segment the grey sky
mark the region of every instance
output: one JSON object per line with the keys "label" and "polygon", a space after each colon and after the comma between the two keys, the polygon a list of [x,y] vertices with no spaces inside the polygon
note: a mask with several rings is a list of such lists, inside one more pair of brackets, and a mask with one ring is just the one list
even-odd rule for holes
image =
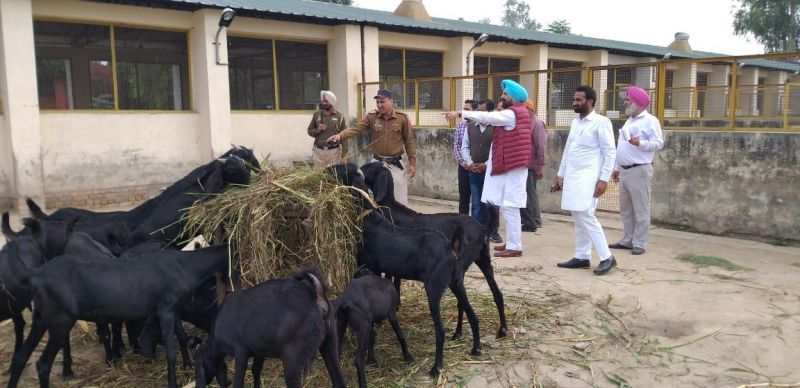
{"label": "grey sky", "polygon": [[[672,42],[675,32],[686,32],[690,34],[690,44],[694,50],[734,55],[763,53],[763,46],[751,39],[733,35],[733,20],[732,11],[738,3],[733,0],[673,0],[669,2],[658,1],[602,0],[598,1],[578,0],[526,0],[531,7],[531,15],[544,26],[554,19],[565,19],[571,23],[573,33],[591,37],[602,38],[664,46]],[[504,0],[422,0],[430,16],[454,19],[462,17],[466,20],[476,21],[489,16],[494,24],[500,24]],[[356,6],[393,12],[401,0],[355,0]]]}

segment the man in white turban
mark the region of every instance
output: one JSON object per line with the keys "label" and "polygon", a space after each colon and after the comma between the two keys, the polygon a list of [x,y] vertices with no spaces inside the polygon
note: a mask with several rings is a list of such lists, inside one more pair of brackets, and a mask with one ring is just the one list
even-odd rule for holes
{"label": "man in white turban", "polygon": [[337,99],[334,93],[330,91],[323,90],[320,94],[320,110],[315,112],[308,127],[308,135],[314,138],[313,151],[314,166],[323,168],[333,164],[337,164],[343,161],[346,156],[346,146],[344,142],[327,143],[328,138],[341,132],[346,126],[344,115],[340,112],[334,109]]}

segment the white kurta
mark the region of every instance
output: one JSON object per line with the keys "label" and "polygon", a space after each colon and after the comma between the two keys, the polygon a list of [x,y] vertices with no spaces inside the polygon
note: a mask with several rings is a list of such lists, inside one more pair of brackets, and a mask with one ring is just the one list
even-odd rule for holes
{"label": "white kurta", "polygon": [[564,178],[561,208],[565,210],[576,211],[586,211],[595,206],[596,202],[593,197],[596,182],[600,180],[608,182],[614,166],[615,158],[615,148],[612,124],[608,118],[593,112],[583,118],[577,118],[572,121],[567,141],[563,153],[558,175]]}
{"label": "white kurta", "polygon": [[[526,183],[528,170],[526,165],[497,175],[492,175],[492,153],[491,150],[486,165],[486,172],[481,200],[482,202],[498,206],[520,208],[526,207],[527,202]],[[513,130],[516,125],[516,118],[513,111],[509,109],[497,112],[462,111],[462,117],[467,118],[482,124],[489,124],[508,131]]]}

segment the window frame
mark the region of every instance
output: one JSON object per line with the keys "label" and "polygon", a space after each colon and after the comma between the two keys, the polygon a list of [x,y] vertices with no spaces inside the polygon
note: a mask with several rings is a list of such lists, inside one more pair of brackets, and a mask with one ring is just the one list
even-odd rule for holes
{"label": "window frame", "polygon": [[230,37],[252,39],[256,39],[270,41],[272,46],[272,56],[274,99],[275,109],[235,109],[231,108],[230,112],[239,114],[288,113],[286,114],[298,113],[312,113],[318,111],[315,109],[284,109],[280,107],[279,81],[279,77],[277,61],[277,41],[300,43],[307,43],[324,45],[326,49],[326,69],[328,81],[328,88],[330,88],[331,72],[330,68],[331,66],[329,46],[330,42],[310,39],[285,39],[275,36],[254,34],[243,32],[234,32],[227,35]]}
{"label": "window frame", "polygon": [[[190,33],[191,29],[174,28],[141,24],[100,22],[91,20],[38,17],[34,17],[32,22],[71,24],[76,24],[105,27],[109,29],[109,36],[111,57],[114,109],[96,109],[88,108],[66,109],[38,108],[43,112],[50,112],[65,113],[69,112],[80,113],[99,113],[103,114],[126,113],[184,113],[195,112],[194,89],[192,59],[193,55]],[[119,102],[116,49],[115,28],[126,28],[179,33],[183,34],[186,38],[187,56],[187,75],[188,83],[187,87],[188,101],[188,108],[182,109],[120,109]]]}
{"label": "window frame", "polygon": [[[414,109],[421,111],[443,111],[446,105],[444,98],[444,90],[442,90],[440,100],[442,108],[438,109],[434,108],[420,108],[417,106],[407,104],[407,91],[405,90],[409,84],[414,85],[414,82],[406,82],[409,81],[414,81],[418,82],[444,80],[445,66],[445,52],[431,49],[424,49],[390,46],[379,46],[379,83],[390,82],[401,82],[403,86],[402,104],[395,100],[395,109],[405,110]],[[426,53],[433,53],[441,55],[441,76],[414,78],[407,78],[407,73],[406,52],[411,51]],[[401,50],[401,57],[402,79],[398,80],[385,81],[381,80],[380,67],[380,49]],[[419,106],[419,96],[415,95],[415,102]]]}

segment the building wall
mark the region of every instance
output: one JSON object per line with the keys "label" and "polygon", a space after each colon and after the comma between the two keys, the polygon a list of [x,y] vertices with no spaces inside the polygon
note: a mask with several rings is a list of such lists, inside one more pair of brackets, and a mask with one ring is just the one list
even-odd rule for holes
{"label": "building wall", "polygon": [[64,202],[81,194],[135,192],[146,186],[158,187],[167,185],[196,167],[209,161],[201,151],[198,129],[198,115],[193,113],[120,113],[98,114],[70,112],[58,113],[49,112],[41,114],[42,149],[45,195],[50,201]]}
{"label": "building wall", "polygon": [[0,114],[0,150],[4,151],[0,156],[0,209],[7,209],[12,207],[13,179],[13,172],[12,155],[4,150],[11,150],[8,138],[7,130],[4,117]]}
{"label": "building wall", "polygon": [[[700,231],[718,234],[735,233],[800,240],[800,174],[796,167],[800,161],[800,133],[706,132],[687,132],[669,131],[665,134],[665,148],[657,154],[652,190],[651,214],[654,221],[675,224],[689,225]],[[417,178],[410,180],[410,194],[454,200],[458,198],[456,166],[452,154],[452,129],[415,129],[419,148]],[[569,130],[552,130],[548,131],[547,163],[544,178],[537,186],[542,212],[560,213],[560,194],[549,193],[549,187],[557,171]],[[358,140],[361,147],[367,146],[367,140],[365,136]],[[359,162],[366,160],[367,154],[362,152]]]}
{"label": "building wall", "polygon": [[261,159],[269,155],[271,161],[280,162],[288,162],[296,160],[305,160],[310,157],[313,140],[307,133],[307,128],[313,113],[283,113],[279,114],[258,112],[256,113],[236,112],[231,115],[232,127],[232,137],[233,143],[255,148],[256,155]]}

